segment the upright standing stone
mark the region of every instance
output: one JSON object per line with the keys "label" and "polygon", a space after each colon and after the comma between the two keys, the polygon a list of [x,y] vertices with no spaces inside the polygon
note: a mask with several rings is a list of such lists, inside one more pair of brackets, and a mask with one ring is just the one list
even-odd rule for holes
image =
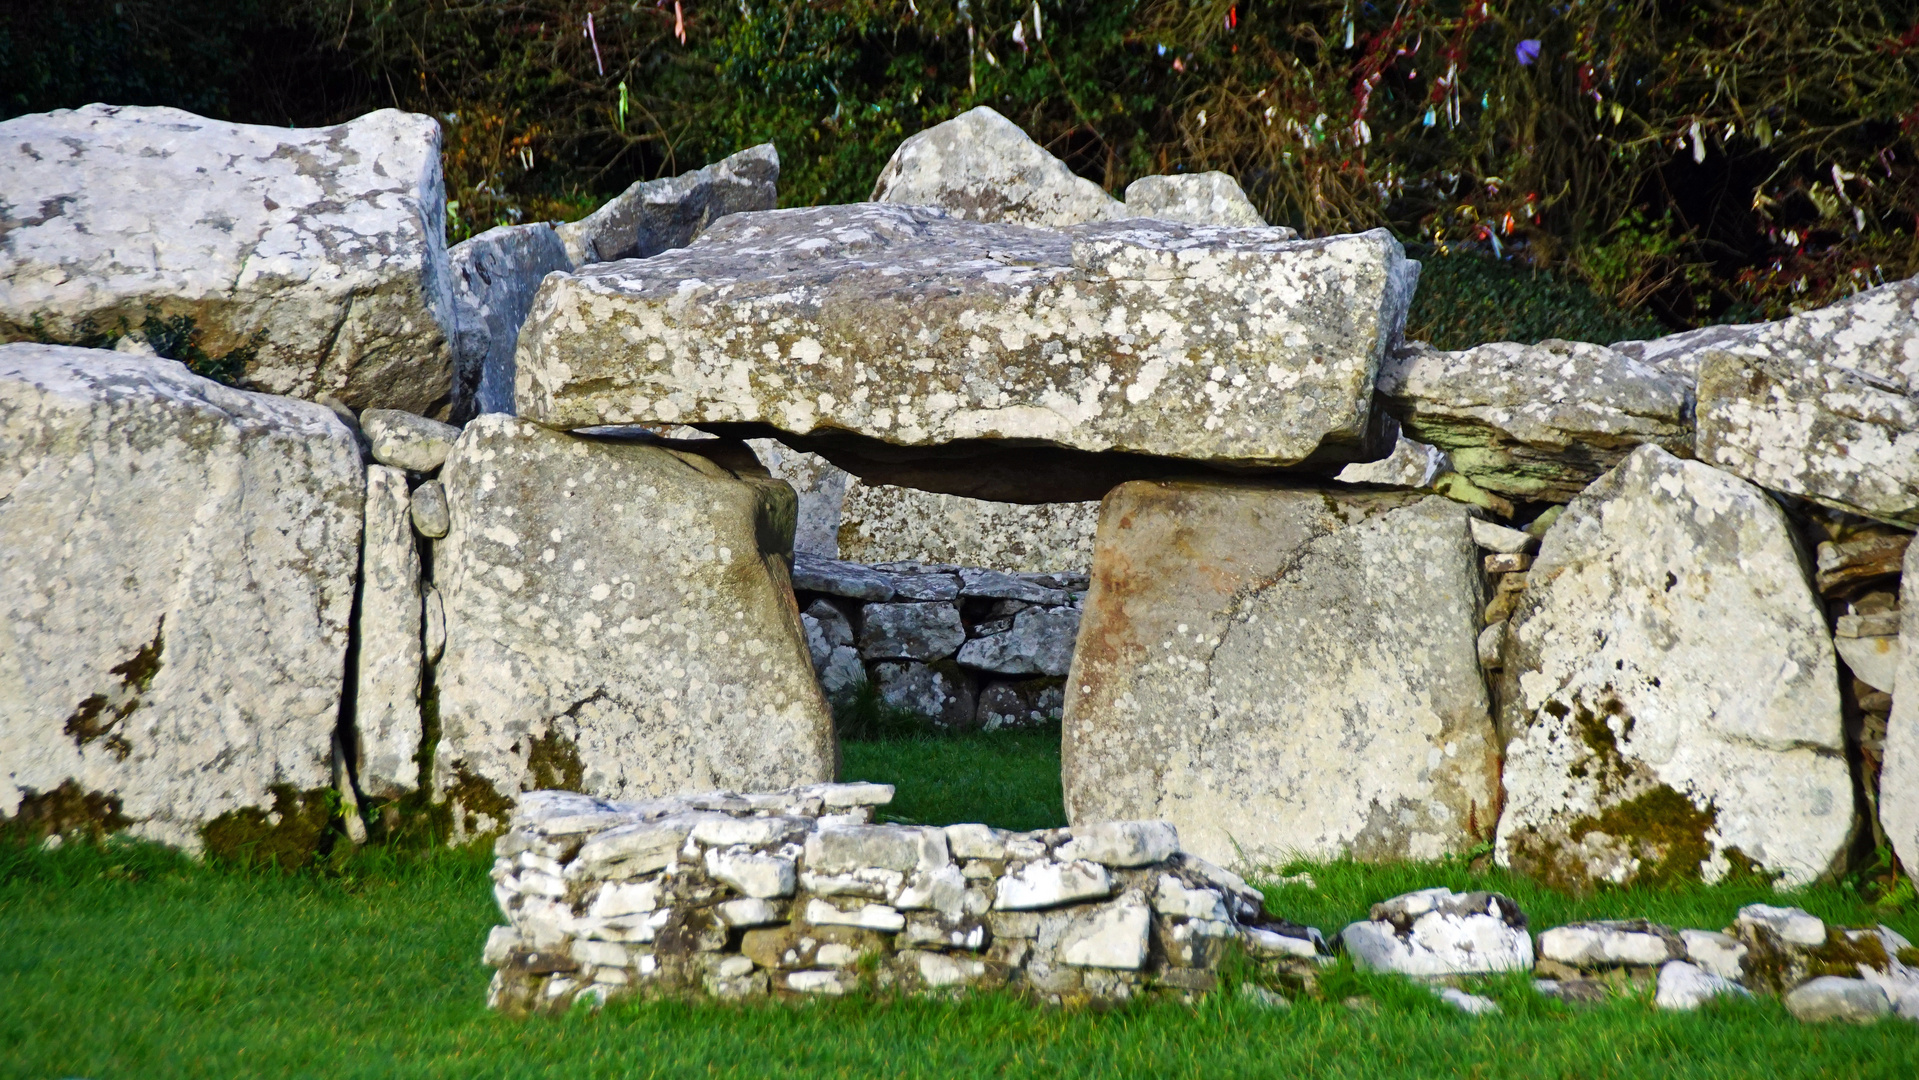
{"label": "upright standing stone", "polygon": [[1900,637],[1902,658],[1896,676],[1879,785],[1879,810],[1881,826],[1909,876],[1919,867],[1919,542],[1906,548],[1901,579]]}
{"label": "upright standing stone", "polygon": [[1501,693],[1503,732],[1508,740],[1496,858],[1503,864],[1573,884],[1688,878],[1716,880],[1733,868],[1757,867],[1800,885],[1827,871],[1842,853],[1854,824],[1833,647],[1783,513],[1760,489],[1701,463],[1680,460],[1655,447],[1642,447],[1579,496],[1546,534],[1510,626]]}
{"label": "upright standing stone", "polygon": [[1419,267],[1384,230],[1308,241],[1280,240],[1273,230],[1212,228],[1141,219],[1050,230],[960,221],[926,208],[863,204],[731,216],[688,248],[553,278],[541,290],[522,336],[517,399],[522,415],[553,427],[678,423],[759,435],[775,428],[786,445],[819,452],[863,478],[1004,501],[1079,501],[1096,498],[1121,479],[1167,473],[1170,459],[1246,469],[1314,468],[1382,455],[1385,433],[1372,407],[1372,375],[1400,335]]}
{"label": "upright standing stone", "polygon": [[[839,558],[838,537],[850,475],[818,455],[794,450],[772,439],[756,439],[748,441],[756,456],[774,478],[784,480],[794,488],[799,500],[794,545],[796,551],[833,559]],[[855,561],[873,562],[882,560],[856,558]]]}
{"label": "upright standing stone", "polygon": [[377,798],[395,798],[419,787],[417,756],[423,732],[420,704],[423,640],[420,561],[411,524],[411,502],[405,472],[387,465],[368,466],[360,588],[357,683],[354,704],[355,755],[360,790]]}
{"label": "upright standing stone", "polygon": [[776,148],[770,143],[753,146],[703,168],[672,177],[638,182],[582,220],[563,224],[557,230],[574,267],[623,259],[644,258],[691,243],[713,222],[733,212],[772,210],[776,205],[780,163]]}
{"label": "upright standing stone", "polygon": [[456,325],[452,413],[460,422],[480,413],[513,413],[514,356],[519,334],[537,290],[547,273],[569,271],[573,265],[558,234],[546,223],[497,227],[454,246],[448,253],[455,303]]}
{"label": "upright standing stone", "polygon": [[1698,458],[1773,490],[1789,492],[1838,509],[1908,526],[1919,524],[1919,277],[1868,290],[1831,306],[1753,328],[1745,340],[1705,353],[1698,371]]}
{"label": "upright standing stone", "polygon": [[1498,798],[1498,753],[1474,645],[1480,589],[1467,509],[1442,498],[1405,493],[1283,489],[1222,482],[1135,482],[1116,489],[1102,504],[1090,591],[1066,688],[1063,774],[1067,809],[1074,822],[1154,818],[1173,822],[1190,850],[1215,861],[1275,861],[1290,857],[1430,858],[1465,849],[1492,831]]}
{"label": "upright standing stone", "polygon": [[63,346],[0,345],[0,785],[0,813],[46,833],[99,826],[197,850],[209,825],[227,839],[262,839],[273,821],[317,835],[326,818],[332,740],[338,722],[363,503],[364,470],[352,432],[325,406],[231,389],[193,375],[173,361]]}
{"label": "upright standing stone", "polygon": [[443,471],[452,529],[435,547],[435,584],[442,597],[448,639],[436,673],[442,735],[435,761],[435,797],[453,802],[455,828],[468,834],[500,828],[512,795],[536,788],[564,788],[625,799],[712,787],[773,788],[830,779],[837,755],[827,706],[815,678],[789,579],[795,496],[784,482],[728,471],[704,456],[640,442],[574,436],[488,414],[470,422]]}
{"label": "upright standing stone", "polygon": [[0,340],[68,340],[139,329],[149,319],[191,319],[196,345],[211,358],[236,361],[248,383],[267,392],[312,399],[331,394],[354,408],[391,407],[424,414],[449,396],[453,307],[447,260],[439,126],[429,117],[384,109],[334,127],[303,129],[225,123],[172,108],[93,105],[0,122]]}
{"label": "upright standing stone", "polygon": [[1127,217],[1126,208],[1091,181],[1074,175],[1065,164],[1037,144],[1018,126],[988,106],[979,106],[953,119],[924,130],[902,141],[878,178],[871,196],[872,201],[938,207],[961,219],[1052,228]]}

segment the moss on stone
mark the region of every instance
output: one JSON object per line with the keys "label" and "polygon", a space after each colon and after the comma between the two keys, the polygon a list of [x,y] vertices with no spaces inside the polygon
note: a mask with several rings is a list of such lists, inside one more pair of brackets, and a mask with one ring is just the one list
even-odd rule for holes
{"label": "moss on stone", "polygon": [[1624,841],[1641,865],[1632,878],[1638,884],[1660,884],[1700,880],[1701,865],[1712,855],[1712,846],[1705,836],[1716,824],[1717,810],[1710,805],[1700,810],[1688,797],[1662,783],[1640,795],[1575,822],[1568,832],[1575,842],[1597,831]]}
{"label": "moss on stone", "polygon": [[287,784],[272,786],[273,806],[270,811],[257,807],[245,807],[228,812],[202,826],[201,835],[205,849],[211,858],[250,865],[271,865],[283,868],[303,867],[321,852],[330,822],[335,815],[338,793],[327,787],[300,791]]}
{"label": "moss on stone", "polygon": [[0,819],[0,837],[21,842],[39,841],[53,835],[99,837],[129,828],[134,822],[122,813],[122,799],[105,793],[85,790],[70,778],[48,793],[26,792],[13,817]]}
{"label": "moss on stone", "polygon": [[532,790],[558,790],[583,791],[584,769],[575,741],[556,730],[550,730],[546,735],[529,741],[528,754],[528,767]]}

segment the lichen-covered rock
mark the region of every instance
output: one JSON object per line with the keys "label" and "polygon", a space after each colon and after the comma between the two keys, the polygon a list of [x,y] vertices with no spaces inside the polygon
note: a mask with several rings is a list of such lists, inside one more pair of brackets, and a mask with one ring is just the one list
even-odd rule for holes
{"label": "lichen-covered rock", "polygon": [[1576,972],[1599,971],[1622,968],[1657,968],[1672,960],[1687,959],[1688,952],[1686,942],[1673,929],[1642,919],[1626,920],[1597,920],[1557,926],[1543,932],[1538,936],[1537,953],[1544,974],[1548,964]]}
{"label": "lichen-covered rock", "polygon": [[519,333],[541,282],[548,273],[569,271],[574,266],[557,232],[545,223],[496,227],[450,248],[448,254],[455,305],[456,332],[451,415],[462,421],[480,413],[514,413],[514,356]]}
{"label": "lichen-covered rock", "polygon": [[1640,444],[1652,443],[1688,455],[1692,444],[1688,384],[1600,345],[1547,339],[1534,346],[1502,341],[1459,352],[1442,352],[1418,342],[1391,355],[1379,370],[1379,392],[1410,438],[1446,450],[1455,470],[1485,489],[1522,498],[1565,502]]}
{"label": "lichen-covered rock", "polygon": [[1048,608],[1031,606],[1013,615],[1010,627],[999,632],[970,639],[958,650],[957,659],[960,665],[995,674],[1064,676],[1068,673],[1081,616],[1080,610],[1069,607]]}
{"label": "lichen-covered rock", "polygon": [[359,789],[378,798],[395,798],[419,787],[418,754],[423,733],[420,699],[423,660],[421,566],[410,520],[411,501],[404,472],[384,465],[368,466],[358,617],[358,652],[353,725]]}
{"label": "lichen-covered rock", "polygon": [[1283,489],[1223,482],[1137,482],[1115,489],[1102,506],[1093,575],[1066,689],[1063,753],[1064,798],[1072,821],[1158,817],[1174,823],[1190,850],[1217,861],[1278,861],[1293,857],[1431,858],[1468,848],[1492,829],[1498,797],[1498,752],[1476,653],[1480,581],[1465,508],[1441,498],[1405,493]]}
{"label": "lichen-covered rock", "polygon": [[[773,478],[784,480],[795,489],[798,499],[795,551],[828,559],[840,559],[839,538],[842,522],[842,506],[854,481],[849,474],[818,455],[794,450],[772,439],[752,439],[748,443]],[[850,561],[867,563],[889,561],[860,554],[847,554]]]}
{"label": "lichen-covered rock", "polygon": [[1061,719],[1064,701],[1063,682],[1056,677],[1014,681],[994,681],[984,686],[978,696],[977,726],[984,731],[1040,725],[1057,722]]}
{"label": "lichen-covered rock", "polygon": [[869,603],[864,610],[860,639],[861,654],[868,659],[907,659],[928,661],[952,657],[966,640],[966,631],[958,608],[950,603],[929,602]]}
{"label": "lichen-covered rock", "polygon": [[1704,354],[1711,349],[1733,347],[1747,340],[1753,332],[1765,324],[1707,325],[1694,330],[1654,339],[1617,342],[1608,347],[1614,351],[1678,379],[1690,389],[1695,385]]}
{"label": "lichen-covered rock", "polygon": [[908,710],[943,727],[962,730],[973,728],[977,720],[977,700],[971,679],[950,660],[932,664],[914,661],[902,662],[881,662],[873,666],[873,681],[883,702],[894,707]]}
{"label": "lichen-covered rock", "polygon": [[689,244],[717,219],[735,213],[775,208],[780,164],[776,148],[768,142],[742,150],[720,161],[674,177],[637,182],[585,218],[560,225],[556,230],[574,267],[617,260],[643,258]]}
{"label": "lichen-covered rock", "polygon": [[523,331],[517,399],[523,416],[560,428],[667,421],[758,435],[776,428],[787,445],[818,452],[862,478],[1003,501],[1040,502],[1096,499],[1121,478],[1164,474],[1179,461],[1251,469],[1313,467],[1381,456],[1385,432],[1371,407],[1371,377],[1400,334],[1418,268],[1384,230],[1308,241],[1278,241],[1266,230],[1221,229],[1142,220],[1046,230],[959,221],[927,208],[864,204],[729,216],[687,248],[548,280]]}
{"label": "lichen-covered rock", "polygon": [[1830,306],[1756,328],[1738,345],[1705,352],[1698,374],[1697,455],[1703,460],[1767,488],[1799,495],[1837,509],[1910,526],[1919,523],[1919,277],[1869,290]]}
{"label": "lichen-covered rock", "polygon": [[1258,228],[1268,226],[1235,179],[1224,172],[1210,171],[1194,174],[1145,176],[1130,183],[1125,192],[1125,211],[1128,216],[1209,225]]}
{"label": "lichen-covered rock", "polygon": [[1535,955],[1525,915],[1511,898],[1488,892],[1455,893],[1442,887],[1405,894],[1372,906],[1368,919],[1351,924],[1341,932],[1341,942],[1360,970],[1418,976],[1438,976],[1532,969]]}
{"label": "lichen-covered rock", "polygon": [[724,469],[708,457],[656,444],[566,435],[506,417],[485,414],[468,425],[441,475],[451,510],[451,530],[434,548],[435,582],[445,609],[447,644],[436,671],[441,738],[435,758],[435,797],[454,802],[454,826],[471,834],[499,827],[514,793],[533,787],[564,787],[612,796],[645,796],[712,786],[773,787],[830,777],[836,759],[829,712],[814,676],[787,575],[795,499],[785,483]]}
{"label": "lichen-covered rock", "polygon": [[1701,877],[1712,882],[1734,867],[1758,866],[1798,885],[1830,868],[1852,833],[1853,817],[1833,648],[1782,511],[1760,489],[1701,463],[1678,460],[1656,447],[1642,447],[1576,499],[1547,533],[1511,622],[1500,698],[1507,745],[1497,859],[1532,873],[1576,884]]}
{"label": "lichen-covered rock", "polygon": [[1334,478],[1343,483],[1363,483],[1412,488],[1429,488],[1440,476],[1453,468],[1450,457],[1440,449],[1406,438],[1402,435],[1398,438],[1390,455],[1378,461],[1351,464],[1344,467]]}
{"label": "lichen-covered rock", "polygon": [[1900,639],[1903,643],[1901,661],[1896,683],[1905,690],[1893,696],[1879,786],[1879,819],[1884,832],[1909,875],[1919,864],[1919,542],[1908,546],[1904,557],[1900,599]]}
{"label": "lichen-covered rock", "polygon": [[19,117],[0,123],[0,340],[78,340],[92,333],[136,332],[147,319],[190,318],[197,346],[212,358],[239,361],[248,384],[263,391],[311,399],[331,394],[353,407],[390,407],[425,413],[450,394],[453,300],[446,256],[439,128],[432,118],[384,109],[334,127],[303,129],[226,123],[174,109],[98,105]]}
{"label": "lichen-covered rock", "polygon": [[981,106],[904,139],[880,174],[871,195],[872,201],[938,207],[961,219],[1053,228],[1127,217],[1126,208],[1091,181],[1074,175],[1064,163],[1034,142],[1021,128],[988,106]]}
{"label": "lichen-covered rock", "polygon": [[173,361],[74,348],[17,344],[0,347],[0,717],[0,814],[41,832],[122,828],[149,839],[198,850],[210,825],[272,853],[270,814],[283,807],[286,828],[322,827],[294,809],[330,783],[330,750],[339,712],[363,510],[364,469],[353,435],[321,405],[231,389],[193,375]]}
{"label": "lichen-covered rock", "polygon": [[460,432],[460,428],[424,417],[398,410],[370,409],[363,412],[359,419],[369,443],[371,456],[381,465],[422,473],[436,472],[443,464]]}
{"label": "lichen-covered rock", "polygon": [[843,510],[839,519],[837,547],[844,558],[871,563],[911,561],[993,569],[1009,572],[1039,572],[1090,567],[1098,509],[1097,501],[1031,504],[990,501],[855,480],[846,486]]}

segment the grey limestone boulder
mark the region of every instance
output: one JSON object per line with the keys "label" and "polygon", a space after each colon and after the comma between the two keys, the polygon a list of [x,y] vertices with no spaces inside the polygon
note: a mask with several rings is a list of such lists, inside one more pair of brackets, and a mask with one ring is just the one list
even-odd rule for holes
{"label": "grey limestone boulder", "polygon": [[1210,225],[1241,227],[1266,227],[1267,223],[1252,204],[1234,178],[1224,172],[1211,171],[1195,174],[1143,176],[1129,184],[1125,193],[1125,211],[1128,216]]}
{"label": "grey limestone boulder", "polygon": [[1494,825],[1499,785],[1498,750],[1476,652],[1480,584],[1466,508],[1437,496],[1344,489],[1287,489],[1221,482],[1134,482],[1113,491],[1102,506],[1093,573],[1064,697],[1063,782],[1070,820],[1161,818],[1174,824],[1189,850],[1214,861],[1277,861],[1294,857],[1431,858],[1468,848]]}
{"label": "grey limestone boulder", "polygon": [[242,359],[246,382],[262,391],[311,399],[330,394],[355,408],[389,407],[424,413],[446,400],[450,392],[453,301],[444,241],[444,197],[438,125],[429,117],[384,109],[334,127],[303,129],[226,123],[170,108],[96,105],[0,121],[0,340],[78,340],[91,332],[137,331],[148,318],[192,320],[198,346],[211,357]]}
{"label": "grey limestone boulder", "polygon": [[1577,971],[1600,971],[1618,968],[1656,968],[1672,960],[1687,959],[1687,943],[1672,929],[1641,919],[1629,920],[1599,920],[1562,925],[1542,932],[1538,937],[1536,951],[1539,960]]}
{"label": "grey limestone boulder", "polygon": [[1792,990],[1784,998],[1785,1007],[1798,1020],[1809,1023],[1839,1021],[1862,1024],[1875,1022],[1892,1014],[1893,1004],[1883,989],[1863,979],[1834,976],[1822,976],[1811,980]]}
{"label": "grey limestone boulder", "polygon": [[391,799],[419,788],[418,761],[423,729],[420,701],[423,659],[421,565],[411,523],[411,502],[404,472],[382,465],[368,466],[358,616],[358,663],[353,724],[358,785],[364,794]]}
{"label": "grey limestone boulder", "polygon": [[978,696],[977,725],[983,731],[1039,725],[1060,721],[1064,700],[1064,690],[1059,679],[1028,679],[1016,681],[993,681],[984,686]]}
{"label": "grey limestone boulder", "polygon": [[863,204],[731,216],[684,249],[549,279],[522,333],[517,397],[523,416],[562,429],[636,423],[679,423],[751,435],[778,433],[787,445],[820,453],[866,480],[1004,501],[1039,502],[1095,499],[1120,479],[1201,464],[1248,469],[1314,468],[1382,455],[1385,433],[1372,407],[1372,375],[1400,334],[1418,269],[1384,230],[1308,241],[1278,240],[1272,232],[1135,220],[1048,230],[961,221],[924,207]]}
{"label": "grey limestone boulder", "polygon": [[854,479],[847,484],[837,530],[838,551],[846,558],[871,563],[910,561],[978,567],[1008,572],[1083,569],[1090,566],[1098,506],[1096,501],[1030,504],[981,500],[893,485],[870,484]]}
{"label": "grey limestone boulder", "polygon": [[1549,878],[1620,884],[1643,878],[1694,877],[1715,880],[1736,865],[1756,865],[1794,884],[1810,881],[1830,868],[1853,832],[1852,800],[1832,646],[1784,514],[1766,494],[1735,476],[1643,446],[1574,501],[1546,534],[1511,623],[1502,678],[1505,806],[1498,829],[1497,860]]}
{"label": "grey limestone boulder", "polygon": [[453,803],[456,831],[489,832],[504,823],[503,801],[528,788],[563,787],[611,796],[646,796],[714,786],[771,788],[828,779],[836,759],[829,712],[815,677],[787,575],[795,500],[790,488],[763,475],[737,474],[700,455],[639,441],[570,436],[506,417],[484,415],[469,423],[442,473],[451,512],[451,530],[434,548],[435,582],[445,609],[447,645],[436,670],[442,737],[435,758],[435,797]]}
{"label": "grey limestone boulder", "polygon": [[1409,437],[1448,452],[1454,469],[1485,489],[1526,499],[1566,502],[1638,445],[1652,443],[1689,456],[1692,443],[1688,383],[1601,346],[1549,339],[1534,346],[1502,341],[1459,352],[1444,352],[1418,342],[1389,356],[1379,372],[1378,391]]}
{"label": "grey limestone boulder", "polygon": [[1509,897],[1487,892],[1455,893],[1441,887],[1406,894],[1372,906],[1368,919],[1348,925],[1339,938],[1360,970],[1417,976],[1432,976],[1530,970],[1534,963],[1534,951],[1525,916]]}
{"label": "grey limestone boulder", "polygon": [[210,823],[266,824],[276,809],[291,830],[325,804],[333,736],[338,723],[363,512],[364,470],[352,432],[325,406],[229,388],[191,374],[175,361],[64,347],[16,344],[0,346],[0,717],[0,815],[42,832],[107,828],[197,850]]}
{"label": "grey limestone boulder", "polygon": [[793,586],[800,591],[821,593],[848,599],[872,602],[885,602],[893,599],[896,593],[891,576],[863,564],[843,561],[802,553],[795,555],[793,570]]}
{"label": "grey limestone boulder", "polygon": [[1919,277],[1875,288],[1833,305],[1758,327],[1738,345],[1706,351],[1699,368],[1697,456],[1702,460],[1770,489],[1798,495],[1837,509],[1911,527],[1919,523]]}
{"label": "grey limestone boulder", "polygon": [[880,697],[887,704],[913,712],[943,727],[964,730],[975,726],[977,714],[977,698],[972,682],[950,662],[930,664],[917,661],[890,661],[873,664],[872,676]]}
{"label": "grey limestone boulder", "polygon": [[1748,996],[1749,991],[1729,979],[1706,971],[1686,961],[1675,960],[1661,966],[1655,993],[1656,1008],[1668,1011],[1688,1011],[1699,1008],[1713,998],[1723,996]]}
{"label": "grey limestone boulder", "polygon": [[770,143],[751,147],[705,167],[670,178],[638,182],[582,220],[560,225],[556,230],[574,267],[625,259],[642,259],[691,243],[714,222],[732,213],[773,209],[777,204],[777,185],[780,164],[776,148]]}
{"label": "grey limestone boulder", "polygon": [[1708,325],[1694,330],[1650,340],[1638,340],[1612,343],[1610,349],[1633,360],[1678,379],[1690,389],[1696,382],[1704,353],[1713,349],[1738,346],[1750,338],[1755,330],[1766,324]]}
{"label": "grey limestone boulder", "polygon": [[1919,864],[1919,543],[1909,544],[1904,555],[1900,600],[1900,639],[1903,644],[1896,683],[1905,690],[1893,695],[1879,785],[1879,818],[1885,834],[1908,873]]}
{"label": "grey limestone boulder", "polygon": [[433,473],[442,466],[460,432],[457,427],[400,410],[368,409],[358,418],[369,442],[372,458],[380,464],[419,473]]}
{"label": "grey limestone boulder", "polygon": [[548,273],[569,271],[574,266],[562,241],[552,226],[542,223],[497,227],[453,246],[448,252],[455,305],[456,323],[452,415],[461,422],[480,413],[514,413],[514,356],[519,333],[538,288]]}
{"label": "grey limestone boulder", "polygon": [[415,529],[423,536],[432,539],[444,538],[450,527],[450,522],[444,487],[438,480],[427,480],[414,489],[411,496],[411,519]]}
{"label": "grey limestone boulder", "polygon": [[951,603],[933,602],[869,603],[864,609],[859,645],[863,656],[869,659],[906,659],[928,661],[952,657],[966,640],[966,634],[959,610]]}
{"label": "grey limestone boulder", "polygon": [[[795,551],[831,560],[840,558],[840,532],[842,525],[842,507],[848,495],[850,475],[818,455],[794,450],[772,439],[754,439],[748,441],[755,454],[773,477],[787,481],[799,496],[795,543]],[[848,553],[844,556],[851,561],[865,563],[888,561],[861,553]]]}
{"label": "grey limestone boulder", "polygon": [[957,659],[961,665],[994,674],[1064,676],[1069,669],[1081,616],[1079,609],[1068,607],[1051,608],[1031,607],[1014,614],[1010,628],[1000,633],[971,639],[958,650]]}
{"label": "grey limestone boulder", "polygon": [[871,197],[872,201],[938,207],[961,219],[1052,228],[1127,217],[1126,208],[1091,181],[1074,175],[1066,165],[1032,140],[1020,127],[988,106],[979,106],[953,119],[917,133],[901,143],[877,179]]}

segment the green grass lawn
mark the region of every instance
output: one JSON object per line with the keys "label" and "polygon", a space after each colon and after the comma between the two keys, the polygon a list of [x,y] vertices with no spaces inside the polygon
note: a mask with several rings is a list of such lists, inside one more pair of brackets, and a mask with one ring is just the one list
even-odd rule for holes
{"label": "green grass lawn", "polygon": [[[1483,990],[1502,1002],[1506,1015],[1478,1020],[1450,1011],[1417,986],[1336,968],[1326,979],[1327,1000],[1301,998],[1289,1012],[1265,1012],[1222,994],[1193,1007],[1159,1003],[1104,1012],[1051,1010],[993,996],[953,1004],[883,998],[747,1007],[627,1003],[558,1020],[507,1021],[485,1011],[480,945],[495,919],[482,854],[363,854],[329,868],[289,873],[197,864],[146,846],[69,847],[55,852],[0,850],[0,1077],[444,1076],[449,1077],[856,1076],[1907,1077],[1919,1072],[1919,1025],[1889,1022],[1866,1028],[1798,1025],[1773,1001],[1728,1003],[1695,1014],[1661,1015],[1642,996],[1577,1010],[1538,998],[1523,978],[1492,979]],[[894,816],[929,822],[974,819],[1027,828],[1059,821],[1056,733],[846,746],[845,776],[900,784]],[[1769,893],[1751,886],[1564,897],[1501,874],[1473,874],[1462,864],[1383,867],[1311,865],[1318,889],[1290,886],[1268,892],[1276,911],[1333,931],[1385,896],[1429,884],[1499,888],[1517,897],[1540,926],[1583,916],[1641,914],[1689,925],[1721,926],[1740,904]],[[1919,912],[1878,913],[1840,886],[1795,892],[1787,900],[1843,922],[1883,921],[1919,938]],[[1376,1011],[1353,1011],[1341,1002],[1352,995],[1374,999]]]}

